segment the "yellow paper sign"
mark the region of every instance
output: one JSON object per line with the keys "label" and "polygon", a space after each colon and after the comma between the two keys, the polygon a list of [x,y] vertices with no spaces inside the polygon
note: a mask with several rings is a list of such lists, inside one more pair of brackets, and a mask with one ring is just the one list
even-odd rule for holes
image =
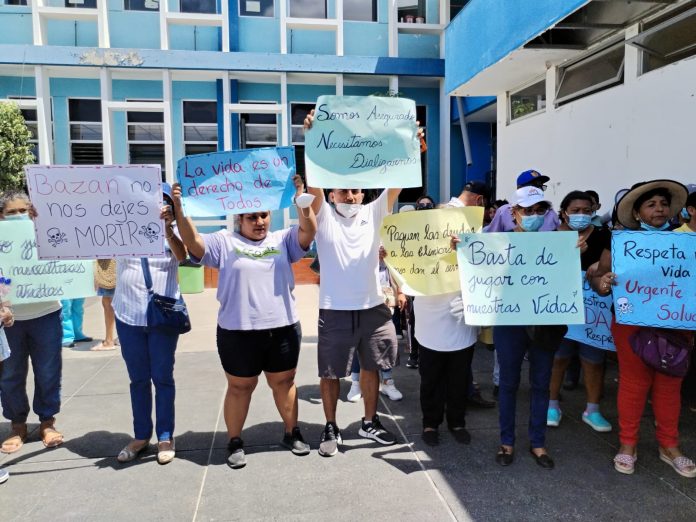
{"label": "yellow paper sign", "polygon": [[381,239],[387,254],[385,261],[392,275],[403,292],[409,295],[436,295],[460,291],[460,284],[456,254],[450,247],[451,236],[466,232],[477,232],[481,229],[484,209],[480,207],[464,207],[405,212],[388,216],[383,221],[381,231]]}

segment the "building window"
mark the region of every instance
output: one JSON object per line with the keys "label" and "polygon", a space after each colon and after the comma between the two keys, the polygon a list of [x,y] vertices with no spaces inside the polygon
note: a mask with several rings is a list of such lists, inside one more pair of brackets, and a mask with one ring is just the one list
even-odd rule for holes
{"label": "building window", "polygon": [[65,0],[65,7],[70,8],[96,8],[97,0]]}
{"label": "building window", "polygon": [[27,6],[27,0],[5,0],[4,4],[6,5],[19,6]]}
{"label": "building window", "polygon": [[[29,142],[31,145],[31,151],[35,159],[35,163],[40,163],[39,159],[38,136],[38,124],[37,109],[19,109],[25,121],[25,124],[31,134],[31,138]],[[8,100],[36,99],[32,97],[12,96],[8,96]]]}
{"label": "building window", "polygon": [[289,0],[289,9],[290,17],[295,18],[310,18],[327,19],[327,9],[326,0]]}
{"label": "building window", "polygon": [[124,0],[124,10],[147,11],[159,11],[160,0]]}
{"label": "building window", "polygon": [[304,119],[311,110],[315,108],[315,103],[291,103],[290,107],[291,115],[291,144],[295,146],[295,151],[296,171],[304,180],[306,173],[304,155],[305,148],[304,141],[305,140],[303,127]]}
{"label": "building window", "polygon": [[127,133],[129,157],[129,164],[159,164],[162,168],[162,179],[165,179],[165,158],[164,135],[164,112],[153,112],[127,111]]}
{"label": "building window", "polygon": [[185,155],[201,154],[217,151],[218,141],[217,108],[217,103],[214,101],[183,101],[183,120],[184,142]]}
{"label": "building window", "polygon": [[470,0],[450,0],[449,5],[450,13],[450,21],[468,4]]}
{"label": "building window", "polygon": [[215,14],[217,13],[216,4],[216,0],[180,0],[180,12],[185,13],[194,13]]}
{"label": "building window", "polygon": [[343,4],[344,16],[344,20],[355,21],[377,22],[377,0],[344,0]]}
{"label": "building window", "polygon": [[[422,195],[427,194],[427,157],[428,151],[420,153],[421,161],[422,186],[418,187],[404,188],[399,195],[399,202],[404,203],[409,202],[413,203]],[[427,141],[427,131],[426,127],[427,119],[427,109],[425,105],[416,105],[416,118],[423,130],[425,140]]]}
{"label": "building window", "polygon": [[[247,148],[274,147],[278,145],[278,126],[277,122],[278,118],[276,114],[267,114],[239,113],[240,137],[240,145],[243,149]],[[258,104],[264,102],[254,102]]]}
{"label": "building window", "polygon": [[[239,11],[241,16],[249,16],[274,17],[274,0],[239,0]],[[284,1],[286,0],[279,0]]]}
{"label": "building window", "polygon": [[398,18],[398,22],[416,22],[416,19],[425,21],[426,13],[426,0],[397,0]]}
{"label": "building window", "polygon": [[542,80],[510,93],[509,100],[510,121],[544,110],[546,106],[546,82],[543,78]]}
{"label": "building window", "polygon": [[646,30],[637,36],[626,42],[642,50],[641,69],[642,74],[676,62],[689,57],[696,55],[696,7],[695,7],[670,18]]}
{"label": "building window", "polygon": [[616,85],[623,83],[625,50],[624,41],[622,40],[602,50],[561,69],[556,95],[556,104],[561,105],[565,103]]}
{"label": "building window", "polygon": [[71,152],[71,164],[76,165],[84,164],[89,165],[96,165],[103,164],[101,102],[97,99],[69,99],[70,142]]}

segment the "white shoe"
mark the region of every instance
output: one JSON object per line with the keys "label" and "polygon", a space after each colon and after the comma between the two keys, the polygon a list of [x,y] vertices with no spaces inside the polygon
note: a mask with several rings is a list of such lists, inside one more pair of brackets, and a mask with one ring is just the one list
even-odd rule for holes
{"label": "white shoe", "polygon": [[401,392],[396,388],[393,379],[389,379],[383,382],[380,391],[382,394],[387,396],[390,400],[394,401],[398,401],[402,400],[403,396]]}
{"label": "white shoe", "polygon": [[6,470],[0,469],[0,484],[4,483],[5,482],[9,479],[9,474]]}
{"label": "white shoe", "polygon": [[351,381],[351,387],[347,395],[347,400],[354,403],[359,401],[362,399],[362,395],[359,381]]}

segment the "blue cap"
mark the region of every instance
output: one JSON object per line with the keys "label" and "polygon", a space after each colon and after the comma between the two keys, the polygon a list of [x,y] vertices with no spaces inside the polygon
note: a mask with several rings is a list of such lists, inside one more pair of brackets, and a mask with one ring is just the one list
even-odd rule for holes
{"label": "blue cap", "polygon": [[547,176],[541,175],[538,171],[534,170],[527,170],[518,175],[517,180],[517,187],[520,188],[529,185],[534,182],[538,182],[545,183],[551,179]]}
{"label": "blue cap", "polygon": [[162,187],[163,197],[167,197],[171,200],[172,199],[172,195],[171,194],[172,188],[170,184],[165,182],[162,183]]}

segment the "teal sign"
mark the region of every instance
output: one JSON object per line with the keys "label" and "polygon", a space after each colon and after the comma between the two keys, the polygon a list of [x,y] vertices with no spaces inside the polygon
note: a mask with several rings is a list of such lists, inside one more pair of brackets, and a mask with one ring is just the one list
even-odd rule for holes
{"label": "teal sign", "polygon": [[483,326],[500,325],[520,325],[585,324],[585,315],[581,277],[580,252],[577,246],[578,236],[576,232],[511,232],[486,234],[474,233],[461,234],[457,253],[466,324]]}
{"label": "teal sign", "polygon": [[612,233],[612,265],[617,284],[612,290],[616,321],[621,324],[692,330],[696,330],[696,268],[696,234],[689,233],[635,231],[617,231]]}
{"label": "teal sign", "polygon": [[266,210],[276,210],[291,206],[296,190],[291,178],[295,173],[294,147],[268,147],[235,151],[227,151],[187,156],[178,161],[177,170],[177,179],[181,186],[184,206],[187,215],[199,217],[210,217],[231,214],[247,213]]}
{"label": "teal sign", "polygon": [[95,295],[93,270],[93,261],[63,260],[40,261],[37,256],[35,233],[32,221],[18,221],[0,220],[0,277],[11,280],[10,291],[4,299],[14,304],[70,299]]}
{"label": "teal sign", "polygon": [[598,348],[615,351],[615,347],[611,330],[612,314],[611,310],[612,304],[612,300],[611,296],[601,296],[594,291],[586,277],[586,273],[582,271],[583,295],[585,314],[585,324],[579,325],[569,325],[567,333],[565,337]]}
{"label": "teal sign", "polygon": [[419,141],[417,137],[416,109],[414,100],[400,98],[369,96],[320,96],[317,101],[312,128],[305,133],[305,160],[308,186],[327,188],[391,188],[418,187],[422,185]]}

